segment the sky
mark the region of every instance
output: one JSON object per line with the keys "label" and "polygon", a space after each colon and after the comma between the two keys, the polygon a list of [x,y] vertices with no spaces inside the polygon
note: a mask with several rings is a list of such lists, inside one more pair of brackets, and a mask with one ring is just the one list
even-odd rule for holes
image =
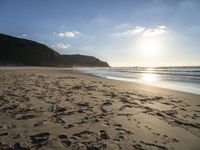
{"label": "sky", "polygon": [[2,33],[33,40],[47,45],[57,51],[63,54],[82,54],[95,56],[107,62],[112,66],[200,66],[200,0],[0,0],[0,33]]}

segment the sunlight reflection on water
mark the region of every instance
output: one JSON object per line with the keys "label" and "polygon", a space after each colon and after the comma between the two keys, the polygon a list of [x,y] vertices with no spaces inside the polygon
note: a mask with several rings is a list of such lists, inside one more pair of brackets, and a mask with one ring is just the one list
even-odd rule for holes
{"label": "sunlight reflection on water", "polygon": [[142,79],[141,77],[142,81],[150,83],[154,82],[158,80],[158,78],[156,74],[155,74],[146,73],[142,74]]}

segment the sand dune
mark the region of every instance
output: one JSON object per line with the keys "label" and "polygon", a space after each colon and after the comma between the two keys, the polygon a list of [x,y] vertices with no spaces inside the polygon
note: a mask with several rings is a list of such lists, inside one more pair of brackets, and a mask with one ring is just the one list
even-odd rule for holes
{"label": "sand dune", "polygon": [[75,149],[98,150],[103,149],[112,150],[122,149],[130,150],[134,149],[139,150],[175,150],[187,150],[191,149],[196,150],[200,149],[200,96],[153,87],[140,84],[104,79],[65,69],[47,68],[0,68],[0,149],[5,150],[27,150],[31,149],[54,150]]}

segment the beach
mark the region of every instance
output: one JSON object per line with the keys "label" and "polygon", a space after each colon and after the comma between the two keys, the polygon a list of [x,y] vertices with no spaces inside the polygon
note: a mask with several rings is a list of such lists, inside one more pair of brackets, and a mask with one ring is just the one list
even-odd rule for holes
{"label": "beach", "polygon": [[68,149],[79,150],[99,150],[103,149],[110,150],[155,150],[200,150],[200,95],[193,94],[166,89],[138,83],[113,80],[82,73],[78,71],[64,68],[26,67],[0,67],[0,149],[5,150],[27,150],[31,149],[54,150],[63,150]]}

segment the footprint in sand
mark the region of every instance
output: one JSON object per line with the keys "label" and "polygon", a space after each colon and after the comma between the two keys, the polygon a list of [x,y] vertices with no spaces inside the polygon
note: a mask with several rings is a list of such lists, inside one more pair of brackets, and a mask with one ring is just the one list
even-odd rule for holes
{"label": "footprint in sand", "polygon": [[110,138],[105,130],[100,130],[100,137],[103,139],[109,139]]}
{"label": "footprint in sand", "polygon": [[58,136],[58,137],[63,145],[66,147],[69,147],[71,144],[71,142],[66,135],[62,134]]}
{"label": "footprint in sand", "polygon": [[0,137],[7,136],[9,134],[6,132],[2,132],[4,133],[0,133]]}
{"label": "footprint in sand", "polygon": [[72,124],[68,124],[70,125],[67,125],[63,128],[68,129],[74,127],[74,125]]}
{"label": "footprint in sand", "polygon": [[29,147],[25,147],[21,146],[21,144],[20,143],[16,143],[12,146],[10,146],[6,144],[4,144],[0,142],[0,149],[3,150],[30,150],[30,148]]}
{"label": "footprint in sand", "polygon": [[31,142],[31,143],[35,148],[39,148],[47,144],[50,134],[51,133],[45,132],[43,132],[38,134],[32,135],[30,136]]}
{"label": "footprint in sand", "polygon": [[35,122],[33,126],[36,127],[41,126],[45,123],[42,121],[37,121],[36,124]]}

